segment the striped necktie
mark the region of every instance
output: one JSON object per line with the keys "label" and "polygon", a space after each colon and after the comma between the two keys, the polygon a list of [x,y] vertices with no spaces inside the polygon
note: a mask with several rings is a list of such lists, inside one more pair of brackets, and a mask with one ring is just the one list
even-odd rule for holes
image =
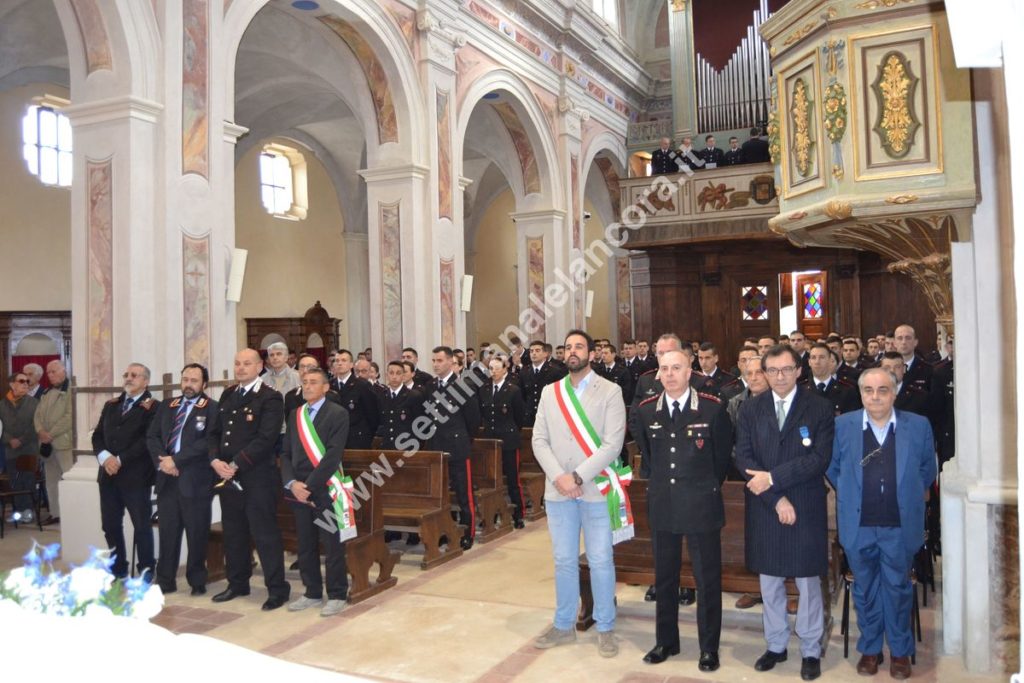
{"label": "striped necktie", "polygon": [[166,451],[170,454],[175,452],[175,446],[179,437],[188,414],[188,407],[192,402],[188,400],[183,400],[176,415],[174,424],[168,438],[166,445]]}

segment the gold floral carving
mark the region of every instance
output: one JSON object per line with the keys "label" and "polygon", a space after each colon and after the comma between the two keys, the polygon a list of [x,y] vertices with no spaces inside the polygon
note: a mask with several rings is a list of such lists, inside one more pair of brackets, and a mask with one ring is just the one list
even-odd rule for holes
{"label": "gold floral carving", "polygon": [[888,203],[900,205],[912,203],[918,201],[918,196],[913,194],[902,194],[888,197],[885,201]]}
{"label": "gold floral carving", "polygon": [[781,134],[779,120],[779,114],[777,109],[772,109],[769,115],[767,127],[767,132],[769,147],[770,160],[773,165],[778,165],[781,160]]}
{"label": "gold floral carving", "polygon": [[834,164],[832,168],[832,175],[836,180],[840,180],[844,177],[845,173],[844,168],[838,164]]}
{"label": "gold floral carving", "polygon": [[844,220],[850,217],[853,212],[852,203],[834,199],[827,202],[824,207],[824,213],[834,220]]}
{"label": "gold floral carving", "polygon": [[957,233],[956,223],[952,215],[933,215],[925,217],[914,216],[889,219],[874,223],[857,223],[837,229],[831,234],[837,242],[843,245],[878,253],[891,261],[887,267],[890,272],[904,274],[910,277],[925,295],[937,322],[945,327],[948,333],[953,333],[950,245]]}
{"label": "gold floral carving", "polygon": [[887,8],[893,7],[900,3],[905,4],[911,4],[916,0],[867,0],[858,4],[855,7],[862,10],[872,10],[883,6]]}
{"label": "gold floral carving", "polygon": [[913,145],[913,139],[920,124],[914,112],[914,93],[919,79],[912,74],[909,61],[900,52],[892,51],[883,57],[878,67],[878,75],[872,86],[878,101],[878,118],[873,130],[879,135],[882,147],[891,158],[901,158],[907,155]]}
{"label": "gold floral carving", "polygon": [[843,86],[838,83],[832,83],[825,90],[823,102],[824,118],[823,123],[827,137],[832,142],[840,142],[845,134],[848,119],[847,100]]}
{"label": "gold floral carving", "polygon": [[686,7],[686,0],[671,0],[673,11],[679,12],[680,11],[685,11]]}
{"label": "gold floral carving", "polygon": [[809,98],[806,84],[803,78],[797,78],[793,86],[792,97],[790,108],[790,118],[793,129],[791,147],[796,169],[800,176],[807,177],[813,172],[813,160],[812,156],[814,145],[811,134],[811,115],[813,103]]}
{"label": "gold floral carving", "polygon": [[812,31],[817,26],[816,22],[809,22],[788,36],[783,43],[784,46],[789,46],[797,42],[802,39]]}

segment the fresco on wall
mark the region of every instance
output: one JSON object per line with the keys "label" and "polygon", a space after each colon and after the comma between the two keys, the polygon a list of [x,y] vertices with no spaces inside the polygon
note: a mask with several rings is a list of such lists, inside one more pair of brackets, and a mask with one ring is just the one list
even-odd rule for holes
{"label": "fresco on wall", "polygon": [[[532,294],[536,298],[530,297],[530,308],[536,313],[535,320],[544,320],[545,316],[543,307],[545,282],[544,263],[544,246],[542,237],[527,238],[528,288],[528,295]],[[545,335],[545,325],[541,323],[536,334],[536,338],[543,339]]]}
{"label": "fresco on wall", "polygon": [[439,217],[452,219],[452,175],[451,152],[451,130],[449,112],[449,92],[438,89],[436,93],[438,159],[438,173]]}
{"label": "fresco on wall", "polygon": [[441,337],[443,345],[454,346],[456,342],[455,305],[454,259],[440,258],[440,295],[441,317]]}
{"label": "fresco on wall", "polygon": [[183,7],[183,61],[182,122],[182,174],[195,173],[208,179],[208,13],[207,0],[185,0]]}
{"label": "fresco on wall", "polygon": [[182,253],[183,271],[183,318],[184,340],[184,359],[186,363],[198,363],[210,367],[210,339],[211,335],[209,279],[209,237],[198,239],[183,234]]}
{"label": "fresco on wall", "polygon": [[[92,386],[114,386],[112,337],[113,323],[113,286],[112,279],[113,257],[112,186],[112,165],[109,160],[104,162],[87,162],[88,220],[88,291],[87,296],[89,364],[88,384]],[[106,397],[98,395],[90,402],[89,424],[95,424]]]}
{"label": "fresco on wall", "polygon": [[381,204],[379,208],[381,273],[382,273],[382,325],[386,359],[400,358],[403,344],[401,253],[400,214],[400,203],[391,204]]}
{"label": "fresco on wall", "polygon": [[621,216],[621,197],[618,174],[615,171],[611,160],[605,157],[598,157],[594,161],[602,175],[606,187],[608,191],[613,213],[613,219],[617,221]]}
{"label": "fresco on wall", "polygon": [[342,39],[352,51],[363,70],[371,95],[376,113],[379,143],[398,142],[398,124],[390,87],[385,69],[369,44],[351,24],[333,15],[325,15],[317,18]]}
{"label": "fresco on wall", "polygon": [[523,186],[526,194],[536,193],[540,192],[540,182],[538,164],[530,139],[517,113],[509,102],[499,102],[499,103],[491,105],[502,120],[512,140],[519,161],[523,176]]}
{"label": "fresco on wall", "polygon": [[87,72],[91,74],[96,70],[112,70],[112,56],[106,29],[102,15],[95,0],[71,0],[71,4],[85,45]]}

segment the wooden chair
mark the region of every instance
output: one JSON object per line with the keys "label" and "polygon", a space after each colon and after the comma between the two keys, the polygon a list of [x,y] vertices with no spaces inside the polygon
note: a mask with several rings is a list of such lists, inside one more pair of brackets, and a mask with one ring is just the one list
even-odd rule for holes
{"label": "wooden chair", "polygon": [[[847,568],[842,577],[843,587],[843,606],[841,620],[841,631],[844,643],[844,658],[848,658],[849,650],[850,595],[855,578],[851,570]],[[922,642],[922,632],[917,588],[919,583],[915,569],[911,568],[909,579],[914,593],[911,617],[911,628],[918,642]],[[911,658],[911,663],[916,666],[916,653],[912,653]],[[923,591],[926,592],[927,588],[922,586]]]}
{"label": "wooden chair", "polygon": [[[16,457],[14,464],[15,472],[29,475],[30,483],[28,488],[15,489],[13,483],[14,479],[7,475],[0,476],[0,539],[4,538],[4,530],[6,521],[5,512],[7,502],[10,501],[12,510],[15,510],[15,498],[21,496],[29,496],[32,501],[32,506],[39,531],[42,531],[42,523],[40,511],[40,502],[38,490],[38,455],[29,454]],[[18,528],[19,522],[15,520],[14,525]]]}

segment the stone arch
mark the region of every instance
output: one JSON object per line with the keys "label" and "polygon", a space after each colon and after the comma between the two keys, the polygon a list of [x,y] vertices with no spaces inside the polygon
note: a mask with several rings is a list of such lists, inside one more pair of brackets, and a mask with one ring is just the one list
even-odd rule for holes
{"label": "stone arch", "polygon": [[[393,113],[397,128],[397,140],[373,146],[368,144],[367,165],[372,167],[392,163],[424,163],[426,152],[423,132],[425,128],[425,107],[419,91],[416,67],[410,50],[399,28],[380,4],[369,0],[342,3],[335,0],[321,2],[322,12],[315,15],[318,19],[330,16],[360,27],[358,35],[366,44],[387,80],[387,88],[393,103]],[[236,94],[234,80],[239,47],[245,32],[258,12],[269,4],[269,0],[233,0],[225,15],[221,34],[224,38],[221,48],[226,77],[224,100],[226,119],[233,120]],[[352,46],[336,34],[337,43],[349,46],[341,49],[352,50]],[[330,20],[320,19],[325,31],[330,31]],[[367,130],[367,141],[373,138],[371,130]]]}
{"label": "stone arch", "polygon": [[[459,106],[452,157],[458,162],[461,171],[465,139],[471,116],[486,94],[497,91],[510,95],[505,108],[495,109],[514,139],[519,131],[526,137],[536,166],[537,190],[532,192],[528,163],[520,153],[521,168],[524,172],[523,177],[524,206],[518,206],[518,210],[531,210],[561,208],[564,203],[556,146],[544,112],[531,91],[521,78],[506,69],[495,69],[483,75],[467,88]],[[515,120],[519,123],[520,131],[508,128]],[[518,152],[526,152],[520,148]]]}
{"label": "stone arch", "polygon": [[[598,134],[589,141],[583,155],[583,163],[581,167],[581,190],[586,197],[586,189],[591,183],[590,174],[599,155],[608,160],[610,168],[597,170],[606,174],[609,170],[619,179],[625,178],[628,161],[628,151],[622,137],[605,130]],[[608,203],[600,202],[601,213],[608,212],[602,216],[605,223],[620,220],[619,213],[623,207],[619,207],[618,187],[613,187],[611,182],[605,182],[609,194]]]}

